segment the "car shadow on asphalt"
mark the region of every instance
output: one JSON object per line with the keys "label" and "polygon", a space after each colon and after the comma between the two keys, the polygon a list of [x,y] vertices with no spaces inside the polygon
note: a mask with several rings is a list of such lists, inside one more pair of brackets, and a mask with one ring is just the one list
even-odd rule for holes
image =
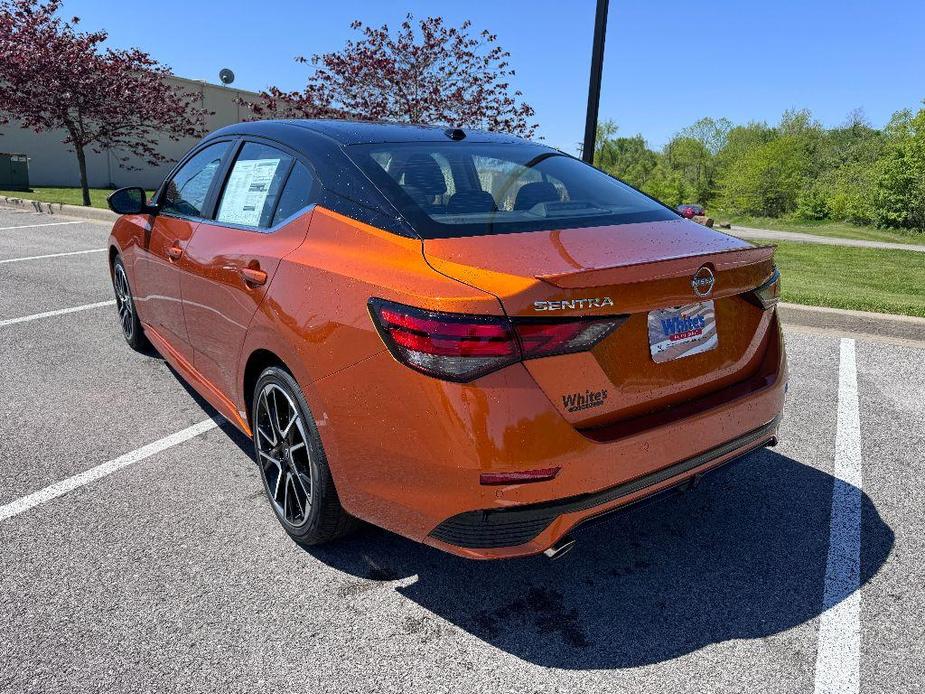
{"label": "car shadow on asphalt", "polygon": [[256,463],[252,440],[229,422],[204,398],[165,360],[152,347],[147,355],[161,360],[173,376],[205,414],[215,419],[219,427],[228,437],[248,458]]}
{"label": "car shadow on asphalt", "polygon": [[[303,548],[309,555],[354,578],[345,582],[341,594],[361,600],[370,585],[381,584],[485,642],[534,664],[565,669],[604,669],[636,667],[669,660],[726,640],[763,638],[792,628],[821,615],[828,547],[833,476],[770,449],[762,449],[706,476],[696,489],[671,494],[607,517],[603,522],[575,530],[576,548],[555,562],[541,557],[486,562],[463,559],[368,525],[330,545]],[[894,544],[894,532],[881,518],[870,498],[862,492],[861,586],[871,579],[885,562]],[[407,619],[399,628],[424,640],[439,638],[445,626],[436,621]],[[220,428],[253,461],[252,441],[225,421]],[[218,413],[178,375],[173,374],[198,404],[213,417]]]}
{"label": "car shadow on asphalt", "polygon": [[[662,662],[729,639],[757,639],[778,633],[817,617],[823,610],[823,586],[827,559],[833,476],[765,448],[707,476],[697,488],[610,516],[608,521],[575,532],[576,548],[556,562],[541,557],[491,562],[464,560],[371,527],[329,546],[306,548],[310,555],[361,580],[353,583],[386,582],[417,576],[417,580],[393,585],[401,595],[458,627],[504,651],[543,666],[571,669],[627,668]],[[862,585],[880,570],[892,548],[895,536],[866,495],[862,495]],[[422,638],[435,638],[447,625],[412,621],[402,626],[409,634],[419,630]]]}

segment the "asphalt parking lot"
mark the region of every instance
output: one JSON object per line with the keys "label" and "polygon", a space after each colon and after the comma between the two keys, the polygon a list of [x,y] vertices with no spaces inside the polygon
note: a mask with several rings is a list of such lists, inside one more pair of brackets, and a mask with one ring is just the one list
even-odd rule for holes
{"label": "asphalt parking lot", "polygon": [[106,263],[107,225],[0,208],[0,361],[4,369],[0,414],[0,692],[104,691],[573,692],[912,692],[925,690],[925,405],[925,349],[788,330],[791,380],[780,442],[708,477],[695,489],[633,510],[576,533],[577,547],[563,560],[464,561],[371,527],[336,545],[304,551],[286,538],[266,501],[248,442],[225,423],[166,438],[218,416],[180,381],[159,357],[131,352],[118,328]]}

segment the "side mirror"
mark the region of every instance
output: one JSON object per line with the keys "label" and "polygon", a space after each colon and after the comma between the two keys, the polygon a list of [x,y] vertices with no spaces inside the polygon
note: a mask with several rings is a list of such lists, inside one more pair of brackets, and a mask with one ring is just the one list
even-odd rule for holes
{"label": "side mirror", "polygon": [[139,187],[126,187],[116,190],[107,197],[107,204],[112,211],[118,214],[131,214],[154,213],[157,207],[147,205],[146,194],[143,188]]}

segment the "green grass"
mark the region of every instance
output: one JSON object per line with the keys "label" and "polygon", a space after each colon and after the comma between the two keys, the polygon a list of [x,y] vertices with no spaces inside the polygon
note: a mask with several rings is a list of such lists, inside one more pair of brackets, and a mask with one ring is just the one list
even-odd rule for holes
{"label": "green grass", "polygon": [[906,251],[873,249],[768,240],[755,243],[777,244],[776,261],[782,275],[782,300],[792,303],[925,317],[925,253]]}
{"label": "green grass", "polygon": [[901,230],[881,229],[871,226],[862,226],[844,222],[836,222],[827,220],[817,221],[798,220],[785,218],[754,217],[723,214],[719,212],[714,217],[717,222],[730,222],[735,225],[763,229],[798,232],[830,237],[911,244],[925,245],[925,233]]}
{"label": "green grass", "polygon": [[[0,195],[28,199],[32,199],[44,202],[77,205],[82,205],[82,193],[80,188],[60,187],[56,188],[50,187],[36,187],[28,191],[0,190]],[[106,198],[113,190],[108,189],[91,188],[89,192],[91,197],[91,207],[106,208]],[[148,191],[149,196],[153,193]]]}

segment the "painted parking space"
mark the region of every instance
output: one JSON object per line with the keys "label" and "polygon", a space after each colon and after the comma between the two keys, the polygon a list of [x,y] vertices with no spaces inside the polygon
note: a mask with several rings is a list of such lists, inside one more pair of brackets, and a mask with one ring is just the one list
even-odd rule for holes
{"label": "painted parking space", "polygon": [[112,224],[86,220],[75,220],[26,211],[14,210],[0,206],[0,260],[73,251],[105,248]]}
{"label": "painted parking space", "polygon": [[[882,693],[922,691],[925,676],[925,578],[925,513],[925,490],[921,482],[925,475],[925,408],[922,395],[925,391],[925,350],[900,347],[888,350],[873,342],[859,342],[857,348],[860,421],[865,493],[876,502],[878,512],[895,534],[895,542],[885,564],[861,593],[860,608],[861,642],[860,691]],[[865,507],[862,512],[861,571],[869,570],[871,550],[866,542],[871,518]]]}
{"label": "painted parking space", "polygon": [[0,506],[206,419],[213,414],[197,396],[188,391],[156,353],[141,354],[131,350],[124,344],[113,305],[101,308],[0,328],[0,361],[4,366],[4,396],[0,401],[0,421],[4,422],[0,446]]}
{"label": "painted parking space", "polygon": [[25,262],[80,255],[84,255],[96,253],[103,253],[108,250],[104,248],[96,248],[94,249],[59,252],[38,255],[17,257],[4,259],[0,259],[0,265],[5,264],[9,264],[19,262]]}
{"label": "painted parking space", "polygon": [[114,299],[113,295],[106,253],[93,253],[40,259],[28,262],[9,263],[0,265],[0,281],[2,288],[0,295],[0,321]]}

